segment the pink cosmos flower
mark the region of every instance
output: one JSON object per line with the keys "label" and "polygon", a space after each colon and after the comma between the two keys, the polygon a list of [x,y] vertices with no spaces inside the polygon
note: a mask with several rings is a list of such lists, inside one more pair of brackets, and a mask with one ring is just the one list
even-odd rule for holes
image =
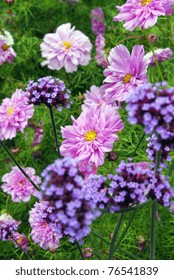
{"label": "pink cosmos flower", "polygon": [[104,163],[104,159],[105,153],[111,151],[113,146],[113,143],[118,140],[117,132],[121,130],[124,126],[119,116],[114,107],[113,107],[104,103],[100,106],[93,105],[89,110],[84,110],[78,118],[77,120],[72,116],[73,125],[64,127],[66,128],[61,127],[61,131],[62,135],[65,139],[60,147],[60,151],[61,155],[70,157],[71,158],[77,158],[82,164],[84,167],[84,164],[92,166],[94,169]]}
{"label": "pink cosmos flower", "polygon": [[118,109],[118,107],[114,104],[116,103],[110,103],[109,99],[105,99],[104,97],[103,90],[102,92],[101,87],[98,87],[94,85],[92,86],[91,86],[90,90],[85,92],[84,96],[85,98],[82,107],[83,112],[86,109],[90,109],[92,104],[97,106],[101,106],[104,103],[114,106],[117,111]]}
{"label": "pink cosmos flower", "polygon": [[13,48],[7,45],[5,41],[1,39],[0,40],[0,65],[4,64],[6,61],[10,64],[12,64],[13,60],[16,55],[16,54]]}
{"label": "pink cosmos flower", "polygon": [[13,94],[11,98],[5,98],[0,106],[0,140],[9,139],[11,139],[15,137],[17,132],[19,131],[24,132],[24,128],[26,127],[28,123],[28,119],[29,119],[33,116],[34,112],[34,108],[33,104],[28,105],[28,99],[25,95],[24,97],[24,93],[21,89],[17,89]]}
{"label": "pink cosmos flower", "polygon": [[20,234],[19,232],[14,232],[13,235],[13,239],[10,240],[14,243],[15,247],[21,247],[23,251],[26,251],[27,252],[29,248],[28,249],[29,240],[27,238],[24,234]]}
{"label": "pink cosmos flower", "polygon": [[135,87],[139,86],[147,82],[147,78],[146,74],[148,65],[147,61],[144,58],[144,49],[142,45],[134,45],[131,55],[127,48],[123,45],[119,45],[111,49],[108,59],[110,65],[104,70],[104,74],[106,78],[104,81],[105,84],[100,88],[105,92],[104,97],[107,100],[109,100],[109,102],[122,101],[126,100],[131,94]]}
{"label": "pink cosmos flower", "polygon": [[171,15],[172,11],[172,4],[173,0],[172,1],[164,0],[127,0],[125,4],[121,6],[117,6],[117,9],[121,12],[116,16],[114,17],[114,21],[125,21],[124,27],[129,31],[133,31],[137,26],[141,28],[146,29],[155,25],[157,21],[159,16]]}
{"label": "pink cosmos flower", "polygon": [[105,31],[105,27],[104,20],[105,22],[104,15],[103,11],[101,7],[97,7],[97,8],[92,9],[90,14],[91,20],[91,27],[92,31],[95,35],[99,35],[100,34],[104,35]]}
{"label": "pink cosmos flower", "polygon": [[95,42],[96,50],[96,54],[95,59],[98,65],[100,65],[105,68],[108,66],[108,63],[105,51],[105,39],[103,35],[102,34],[98,34],[100,35],[97,35]]}
{"label": "pink cosmos flower", "polygon": [[[38,192],[29,181],[23,174],[19,169],[17,166],[13,167],[11,172],[6,174],[2,177],[2,182],[3,182],[2,186],[1,186],[4,192],[6,192],[11,195],[13,201],[16,202],[22,202],[20,201],[28,202],[30,199],[31,195],[38,196]],[[24,170],[31,179],[38,186],[41,182],[41,178],[35,175],[35,171],[33,168],[27,167],[28,168],[24,168]]]}
{"label": "pink cosmos flower", "polygon": [[14,57],[16,57],[16,54],[12,46],[14,43],[14,41],[12,35],[7,31],[3,29],[0,32],[0,65],[4,64],[6,61],[10,64],[12,64]]}
{"label": "pink cosmos flower", "polygon": [[45,34],[44,40],[41,44],[42,57],[47,58],[42,64],[42,66],[47,65],[49,69],[55,70],[59,70],[64,67],[67,73],[71,72],[76,71],[79,64],[85,66],[89,64],[90,58],[90,52],[92,48],[92,44],[90,42],[89,38],[80,31],[74,29],[76,28],[74,27],[71,28],[71,23],[63,24],[58,27],[55,33]]}
{"label": "pink cosmos flower", "polygon": [[53,230],[54,224],[47,223],[46,218],[49,213],[49,209],[50,207],[48,202],[46,201],[42,201],[39,203],[35,203],[34,208],[31,209],[29,213],[30,214],[29,218],[29,222],[31,226],[32,230],[30,235],[35,243],[39,244],[40,247],[45,250],[49,249],[52,252],[56,251],[59,245],[59,238],[55,231]]}
{"label": "pink cosmos flower", "polygon": [[[155,50],[154,49],[154,53],[156,57],[156,59],[159,63],[160,62],[168,60],[172,57],[173,51],[169,48],[167,48],[163,49],[159,48]],[[145,60],[147,60],[148,65],[156,66],[156,64],[153,53],[151,50],[149,53],[148,53],[144,56]]]}

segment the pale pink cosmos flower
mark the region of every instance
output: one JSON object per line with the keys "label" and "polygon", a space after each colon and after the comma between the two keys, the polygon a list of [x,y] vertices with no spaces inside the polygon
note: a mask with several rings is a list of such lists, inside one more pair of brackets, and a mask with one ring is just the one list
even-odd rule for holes
{"label": "pale pink cosmos flower", "polygon": [[17,89],[13,94],[11,98],[5,98],[0,106],[0,140],[9,139],[11,139],[15,137],[17,132],[19,131],[24,132],[24,128],[26,127],[28,123],[28,119],[29,119],[33,116],[34,112],[34,108],[33,104],[28,105],[28,99],[25,95],[24,97],[24,93],[21,89]]}
{"label": "pale pink cosmos flower", "polygon": [[109,99],[106,99],[102,90],[101,91],[101,87],[98,87],[94,85],[93,84],[90,88],[90,90],[86,91],[86,93],[84,95],[85,98],[83,103],[82,106],[82,110],[84,111],[86,109],[90,109],[90,108],[92,104],[95,105],[100,106],[104,103],[114,106],[117,111],[118,109],[118,108],[115,103],[115,102],[112,104]]}
{"label": "pale pink cosmos flower", "polygon": [[16,54],[13,48],[7,45],[5,41],[1,39],[0,40],[0,65],[4,64],[6,61],[10,64],[12,64],[13,60],[16,55]]}
{"label": "pale pink cosmos flower", "polygon": [[0,32],[0,65],[4,64],[6,61],[10,64],[12,64],[14,57],[16,57],[16,52],[14,50],[12,46],[14,43],[14,41],[12,35],[7,31],[3,29]]}
{"label": "pale pink cosmos flower", "polygon": [[105,31],[105,20],[103,11],[101,7],[97,7],[97,8],[92,9],[90,14],[91,22],[91,27],[92,31],[95,35],[99,35],[100,34],[104,35]]}
{"label": "pale pink cosmos flower", "polygon": [[71,28],[71,23],[63,24],[58,27],[55,33],[45,34],[44,41],[40,44],[42,56],[47,59],[42,63],[42,67],[43,66],[47,65],[49,69],[54,70],[59,70],[64,67],[66,72],[72,72],[77,71],[78,64],[79,65],[85,66],[89,64],[90,58],[90,52],[92,48],[92,45],[88,37],[80,31],[74,29],[76,28],[74,27]]}
{"label": "pale pink cosmos flower", "polygon": [[23,234],[18,233],[20,232],[14,232],[12,236],[14,238],[10,239],[13,243],[14,243],[15,247],[20,247],[23,251],[27,252],[29,250],[28,245],[29,245],[29,241],[25,235]]}
{"label": "pale pink cosmos flower", "polygon": [[107,55],[106,57],[105,47],[106,43],[105,42],[105,38],[102,34],[98,34],[100,35],[97,35],[95,42],[96,50],[96,54],[95,59],[98,65],[100,65],[105,68],[108,66]]}
{"label": "pale pink cosmos flower", "polygon": [[38,203],[35,203],[34,208],[31,209],[29,213],[29,222],[32,229],[31,234],[30,234],[34,242],[39,245],[42,249],[47,250],[49,249],[52,252],[56,251],[59,245],[59,238],[56,232],[53,228],[55,224],[55,228],[56,227],[56,223],[51,223],[53,224],[47,222],[47,215],[49,215],[51,210],[51,206],[50,208],[48,201],[42,201]]}
{"label": "pale pink cosmos flower", "polygon": [[114,107],[105,103],[100,106],[93,105],[89,110],[84,110],[80,115],[77,120],[72,116],[73,125],[64,127],[66,128],[61,127],[61,131],[63,138],[65,138],[60,147],[60,152],[62,156],[67,156],[71,158],[76,158],[81,162],[84,167],[85,162],[87,166],[92,166],[93,170],[104,163],[104,159],[105,153],[111,151],[113,147],[114,142],[118,140],[118,137],[116,133],[123,129],[124,125]]}
{"label": "pale pink cosmos flower", "polygon": [[109,54],[108,60],[110,65],[104,70],[104,74],[106,78],[104,81],[105,84],[100,88],[105,92],[104,98],[110,102],[123,101],[127,99],[135,88],[136,87],[141,85],[147,82],[147,75],[146,75],[148,64],[144,57],[144,47],[141,45],[135,45],[132,50],[131,55],[129,51],[124,45],[119,45],[113,48],[112,48]]}
{"label": "pale pink cosmos flower", "polygon": [[155,53],[156,60],[159,62],[165,61],[170,59],[172,57],[173,51],[169,48],[167,48],[163,49],[159,48],[155,50],[154,49],[154,55],[153,53],[152,51],[151,51],[144,56],[144,57],[147,61],[148,64],[152,66],[156,66],[156,64],[154,56]]}
{"label": "pale pink cosmos flower", "polygon": [[[6,174],[2,177],[2,181],[3,183],[1,186],[4,192],[9,193],[7,194],[11,195],[12,201],[16,202],[20,202],[22,201],[27,202],[30,200],[31,196],[32,195],[37,197],[38,196],[38,192],[25,176],[23,174],[16,165],[15,167],[14,165],[11,172]],[[35,171],[33,168],[28,167],[23,169],[26,173],[35,184],[38,185],[42,182],[41,181],[40,177],[35,175]]]}
{"label": "pale pink cosmos flower", "polygon": [[117,6],[117,9],[121,12],[116,16],[114,17],[114,21],[125,21],[124,27],[129,31],[133,31],[137,26],[143,29],[146,29],[155,25],[157,21],[159,16],[171,15],[172,11],[172,4],[173,0],[172,1],[164,0],[127,0],[126,3],[121,6]]}

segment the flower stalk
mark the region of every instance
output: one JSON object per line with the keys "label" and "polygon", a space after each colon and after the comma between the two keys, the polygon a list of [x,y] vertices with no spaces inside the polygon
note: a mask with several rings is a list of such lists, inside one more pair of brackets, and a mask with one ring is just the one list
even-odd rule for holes
{"label": "flower stalk", "polygon": [[55,140],[56,146],[56,150],[58,154],[59,157],[61,157],[59,149],[59,145],[56,131],[56,127],[53,113],[52,107],[49,107],[50,115],[52,124],[53,132]]}
{"label": "flower stalk", "polygon": [[120,215],[114,231],[110,246],[109,254],[109,258],[107,259],[111,260],[113,259],[113,255],[115,250],[115,244],[120,228],[124,217],[124,213],[123,211]]}
{"label": "flower stalk", "polygon": [[23,174],[33,186],[33,187],[39,191],[40,191],[40,189],[31,179],[27,174],[25,171],[17,161],[13,155],[11,153],[4,143],[1,141],[0,142],[0,143],[4,150],[5,150],[12,160],[20,170]]}

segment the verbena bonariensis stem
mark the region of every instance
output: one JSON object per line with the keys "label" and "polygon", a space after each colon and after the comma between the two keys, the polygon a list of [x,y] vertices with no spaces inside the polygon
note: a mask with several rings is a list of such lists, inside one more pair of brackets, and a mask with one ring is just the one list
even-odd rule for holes
{"label": "verbena bonariensis stem", "polygon": [[61,157],[59,149],[59,145],[56,131],[56,127],[53,113],[52,107],[49,107],[50,115],[52,123],[53,131],[54,136],[56,145],[56,151],[58,152],[58,156]]}
{"label": "verbena bonariensis stem", "polygon": [[[156,233],[156,200],[153,200],[152,202],[151,223],[151,227],[150,244],[150,259],[155,260],[156,243],[156,235],[155,237]],[[155,174],[157,175],[160,163],[160,151],[156,151],[156,159]]]}
{"label": "verbena bonariensis stem", "polygon": [[110,245],[109,254],[109,258],[107,259],[111,260],[113,259],[113,255],[115,250],[115,243],[120,229],[124,216],[125,213],[123,212],[121,213],[120,214],[120,215],[114,231],[112,239]]}
{"label": "verbena bonariensis stem", "polygon": [[85,258],[82,251],[81,247],[78,242],[79,241],[75,241],[75,243],[77,247],[80,254],[82,260],[85,260]]}
{"label": "verbena bonariensis stem", "polygon": [[12,160],[20,170],[23,174],[33,186],[33,187],[39,191],[40,191],[40,189],[31,179],[27,174],[25,171],[17,161],[13,155],[11,153],[4,143],[1,141],[0,142],[1,145],[10,157]]}

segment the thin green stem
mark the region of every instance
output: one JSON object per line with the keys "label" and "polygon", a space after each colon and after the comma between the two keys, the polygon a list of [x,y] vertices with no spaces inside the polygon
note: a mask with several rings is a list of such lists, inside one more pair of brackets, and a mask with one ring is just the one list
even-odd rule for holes
{"label": "thin green stem", "polygon": [[110,242],[95,232],[93,231],[90,232],[93,234],[103,241],[108,244],[110,244]]}
{"label": "thin green stem", "polygon": [[118,248],[118,252],[119,251],[125,254],[129,257],[130,257],[131,261],[133,259],[138,260],[142,260],[136,256],[133,255],[122,249]]}
{"label": "thin green stem", "polygon": [[168,170],[168,176],[170,177],[174,169],[174,160],[172,160],[171,164]]}
{"label": "thin green stem", "polygon": [[90,235],[88,235],[88,238],[91,244],[95,251],[94,252],[94,253],[98,258],[99,259],[101,260],[102,258],[99,252],[97,252],[96,242],[94,243]]}
{"label": "thin green stem", "polygon": [[151,228],[150,243],[150,258],[151,260],[155,260],[155,251],[156,247],[155,249],[156,241],[155,235],[156,233],[156,200],[153,200],[152,203],[152,207],[151,222]]}
{"label": "thin green stem", "polygon": [[115,252],[119,246],[126,234],[131,224],[136,212],[136,208],[131,215],[128,222],[126,227],[122,234],[121,235],[118,241],[115,246],[114,251]]}
{"label": "thin green stem", "polygon": [[[153,200],[152,202],[151,219],[151,226],[150,243],[150,259],[155,260],[156,241],[156,200]],[[156,176],[158,174],[158,170],[160,165],[160,158],[161,154],[160,151],[156,151],[156,157],[155,162],[156,160],[155,172]]]}
{"label": "thin green stem", "polygon": [[161,32],[171,43],[174,48],[174,42],[172,38],[167,35],[161,27],[157,24],[156,25]]}
{"label": "thin green stem", "polygon": [[162,73],[157,59],[154,51],[153,45],[149,39],[147,35],[146,38],[147,36],[147,40],[149,44],[151,51],[152,51],[156,66],[157,66],[160,76],[163,82],[164,80],[164,78]]}
{"label": "thin green stem", "polygon": [[58,156],[61,157],[60,155],[59,146],[57,135],[56,131],[56,127],[53,113],[52,107],[49,107],[50,115],[52,123],[53,131],[54,136],[56,145],[56,151],[58,152]]}
{"label": "thin green stem", "polygon": [[76,241],[75,243],[77,247],[80,254],[82,260],[85,260],[85,258],[80,245],[79,244],[77,240]]}
{"label": "thin green stem", "polygon": [[12,160],[20,170],[23,174],[34,187],[36,189],[39,191],[40,191],[40,189],[31,179],[27,174],[25,171],[16,160],[9,150],[6,146],[1,140],[0,143],[4,150],[5,150]]}
{"label": "thin green stem", "polygon": [[121,213],[115,228],[112,239],[110,245],[109,256],[109,260],[112,260],[113,259],[113,255],[115,250],[114,251],[115,247],[115,243],[120,229],[124,216],[124,213]]}

